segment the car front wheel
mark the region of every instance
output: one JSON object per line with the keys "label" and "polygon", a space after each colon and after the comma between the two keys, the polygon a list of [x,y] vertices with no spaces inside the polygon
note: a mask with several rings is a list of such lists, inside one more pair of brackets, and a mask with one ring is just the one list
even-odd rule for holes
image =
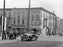
{"label": "car front wheel", "polygon": [[23,39],[20,40],[23,41]]}

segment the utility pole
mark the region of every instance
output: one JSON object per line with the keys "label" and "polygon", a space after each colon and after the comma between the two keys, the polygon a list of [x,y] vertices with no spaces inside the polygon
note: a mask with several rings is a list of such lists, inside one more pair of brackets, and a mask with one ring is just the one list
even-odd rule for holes
{"label": "utility pole", "polygon": [[31,0],[29,0],[29,4],[28,13],[28,18],[27,29],[28,33],[29,31],[29,24],[30,18],[29,20],[30,16],[30,8]]}
{"label": "utility pole", "polygon": [[4,0],[3,9],[3,25],[2,29],[3,27],[2,34],[2,40],[5,39],[5,33],[4,29],[5,17],[5,0]]}

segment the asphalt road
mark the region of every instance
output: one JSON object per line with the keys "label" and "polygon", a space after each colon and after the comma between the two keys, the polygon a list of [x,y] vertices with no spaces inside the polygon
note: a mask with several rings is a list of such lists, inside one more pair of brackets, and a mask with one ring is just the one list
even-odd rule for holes
{"label": "asphalt road", "polygon": [[6,43],[0,44],[0,47],[63,47],[63,42],[58,42],[46,41],[23,41],[17,40],[19,41],[8,43]]}

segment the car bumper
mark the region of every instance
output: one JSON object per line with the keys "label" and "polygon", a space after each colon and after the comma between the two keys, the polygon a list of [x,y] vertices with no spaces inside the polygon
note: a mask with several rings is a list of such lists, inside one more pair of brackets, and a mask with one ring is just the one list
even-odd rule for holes
{"label": "car bumper", "polygon": [[33,39],[29,36],[25,37],[23,37],[20,39],[27,40],[31,40]]}

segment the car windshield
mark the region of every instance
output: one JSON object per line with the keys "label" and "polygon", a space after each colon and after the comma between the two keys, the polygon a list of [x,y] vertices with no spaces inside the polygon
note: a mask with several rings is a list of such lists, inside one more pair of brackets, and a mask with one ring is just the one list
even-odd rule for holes
{"label": "car windshield", "polygon": [[24,34],[31,35],[32,35],[32,33],[26,33]]}

